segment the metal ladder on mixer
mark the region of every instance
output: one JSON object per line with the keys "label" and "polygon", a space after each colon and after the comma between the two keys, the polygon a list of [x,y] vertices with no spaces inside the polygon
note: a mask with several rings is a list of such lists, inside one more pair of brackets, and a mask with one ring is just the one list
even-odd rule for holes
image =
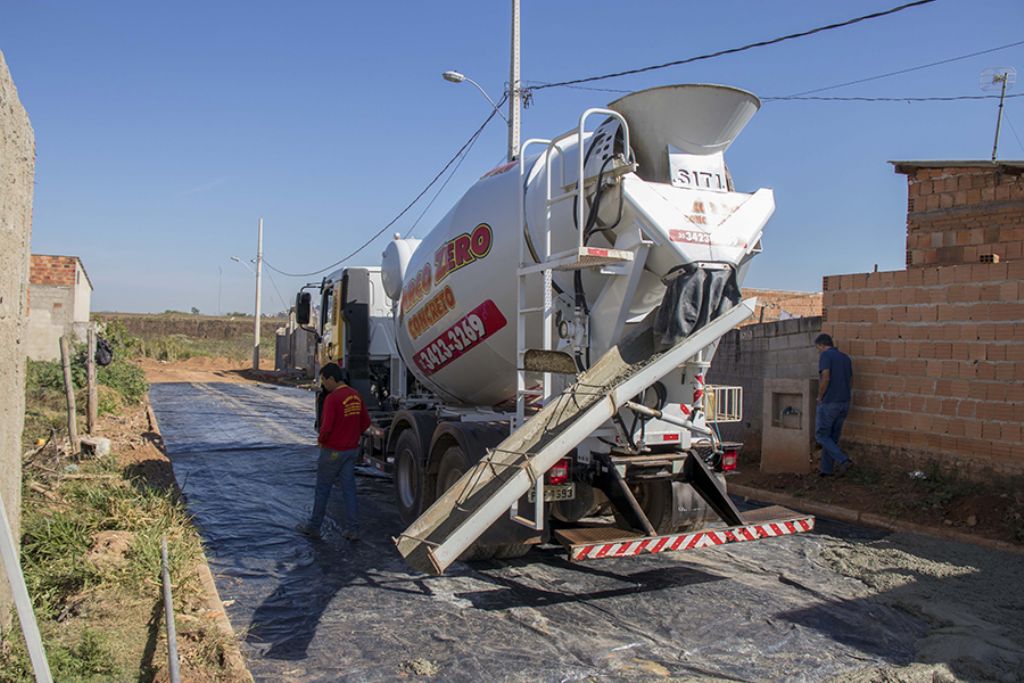
{"label": "metal ladder on mixer", "polygon": [[[609,109],[591,108],[581,114],[577,128],[552,140],[530,139],[522,144],[518,159],[519,182],[518,186],[519,266],[517,270],[517,350],[516,361],[517,373],[516,412],[511,426],[513,431],[525,423],[527,404],[549,401],[553,393],[551,373],[528,369],[528,353],[532,351],[553,352],[553,272],[577,270],[633,261],[634,255],[631,251],[586,246],[584,231],[587,221],[585,188],[598,181],[597,177],[585,178],[584,134],[586,123],[591,116],[600,115],[615,118],[620,122],[624,135],[624,150],[630,150],[629,126],[622,115]],[[541,233],[539,254],[533,254],[540,262],[527,265],[527,228],[525,218],[526,173],[526,151],[532,145],[545,145],[544,159],[546,175],[545,219]],[[567,200],[575,200],[578,238],[574,249],[552,254],[551,223],[552,206]],[[576,186],[569,188],[565,182],[565,157],[559,143],[574,136],[577,140],[578,172]],[[539,273],[543,276],[542,303],[538,306],[527,306],[527,279]],[[542,326],[542,349],[530,349],[527,345],[527,330],[531,318],[539,315]],[[556,156],[559,162],[561,194],[552,196],[552,168]],[[540,387],[528,385],[527,373],[543,375]]]}

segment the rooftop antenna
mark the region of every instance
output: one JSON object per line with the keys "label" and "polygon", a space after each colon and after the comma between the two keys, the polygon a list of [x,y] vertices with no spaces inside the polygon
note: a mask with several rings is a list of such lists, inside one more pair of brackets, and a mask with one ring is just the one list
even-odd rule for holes
{"label": "rooftop antenna", "polygon": [[981,90],[988,91],[1000,90],[1000,95],[994,141],[991,160],[995,162],[997,158],[997,152],[1000,128],[1006,90],[1016,82],[1016,71],[1014,67],[990,67],[981,72]]}

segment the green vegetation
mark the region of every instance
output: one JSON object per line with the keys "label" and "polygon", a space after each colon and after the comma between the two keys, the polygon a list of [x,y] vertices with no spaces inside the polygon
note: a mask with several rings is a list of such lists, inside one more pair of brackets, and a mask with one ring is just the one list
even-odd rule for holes
{"label": "green vegetation", "polygon": [[[160,601],[161,537],[167,536],[176,612],[194,612],[201,601],[201,587],[192,568],[201,555],[201,545],[181,502],[173,491],[151,487],[143,480],[121,471],[113,457],[72,463],[55,448],[47,446],[25,462],[22,562],[26,583],[33,600],[55,681],[151,680],[162,660],[153,658],[152,648],[146,645],[147,622]],[[32,681],[30,663],[17,627],[0,654],[0,681]]]}
{"label": "green vegetation", "polygon": [[[168,462],[144,458],[145,467],[119,465],[116,454],[99,459],[82,459],[63,453],[66,408],[63,372],[59,362],[27,362],[21,557],[23,570],[55,681],[152,681],[167,660],[162,651],[161,538],[167,537],[179,636],[179,649],[183,671],[203,672],[201,680],[221,680],[226,641],[203,615],[207,608],[195,567],[202,554],[200,541],[174,486],[154,485],[140,473],[153,475],[153,466]],[[138,434],[129,425],[143,422],[142,405],[148,386],[142,370],[134,361],[144,353],[144,344],[117,322],[108,324],[103,334],[114,350],[114,362],[97,370],[99,415],[118,415],[119,421],[101,425],[101,433],[119,440],[107,428],[129,435]],[[30,660],[16,621],[0,643],[0,683],[34,681]],[[85,346],[79,344],[73,352],[72,375],[78,411],[84,417],[86,406]],[[35,448],[37,438],[47,441]]]}
{"label": "green vegetation", "polygon": [[[99,403],[97,410],[99,415],[114,414],[128,405],[141,402],[149,388],[141,368],[133,362],[142,351],[142,341],[128,333],[120,323],[110,323],[103,334],[113,347],[114,359],[110,365],[97,368],[97,376]],[[59,361],[38,361],[28,360],[26,376],[26,411],[23,443],[27,448],[38,439],[44,439],[66,428],[66,401],[62,366]],[[75,389],[77,414],[84,419],[87,409],[86,344],[76,344],[72,352],[72,382]]]}

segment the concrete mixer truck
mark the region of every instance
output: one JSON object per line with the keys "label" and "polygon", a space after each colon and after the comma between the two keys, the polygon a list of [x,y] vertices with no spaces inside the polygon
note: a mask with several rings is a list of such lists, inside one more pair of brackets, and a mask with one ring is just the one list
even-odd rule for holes
{"label": "concrete mixer truck", "polygon": [[[573,129],[551,140],[527,139],[516,159],[483,175],[423,240],[395,238],[385,248],[380,267],[343,268],[312,289],[319,289],[320,362],[335,361],[346,367],[386,436],[363,439],[365,460],[393,476],[395,503],[407,530],[394,540],[401,554],[416,569],[439,574],[455,560],[521,556],[537,543],[560,542],[575,561],[704,547],[808,531],[814,519],[779,508],[741,514],[726,493],[724,473],[736,467],[737,445],[721,442],[716,423],[739,418],[739,387],[707,387],[705,377],[720,337],[752,314],[754,301],[742,301],[740,287],[774,207],[772,191],[737,192],[723,154],[759,107],[759,99],[743,90],[715,85],[677,85],[640,91],[582,113]],[[304,291],[296,304],[300,323],[310,324],[311,294]]]}

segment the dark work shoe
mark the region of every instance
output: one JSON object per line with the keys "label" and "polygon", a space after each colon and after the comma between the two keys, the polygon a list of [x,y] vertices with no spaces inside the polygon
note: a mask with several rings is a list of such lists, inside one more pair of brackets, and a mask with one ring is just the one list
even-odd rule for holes
{"label": "dark work shoe", "polygon": [[305,523],[301,523],[295,526],[295,530],[308,537],[315,540],[320,540],[321,536],[320,531],[311,527]]}
{"label": "dark work shoe", "polygon": [[833,475],[832,473],[820,472],[819,473],[818,477],[832,477]]}
{"label": "dark work shoe", "polygon": [[359,541],[359,536],[357,531],[348,530],[343,533],[343,537],[349,541],[354,543]]}
{"label": "dark work shoe", "polygon": [[851,460],[848,459],[838,466],[837,471],[839,476],[845,476],[849,471],[855,467],[855,463]]}

